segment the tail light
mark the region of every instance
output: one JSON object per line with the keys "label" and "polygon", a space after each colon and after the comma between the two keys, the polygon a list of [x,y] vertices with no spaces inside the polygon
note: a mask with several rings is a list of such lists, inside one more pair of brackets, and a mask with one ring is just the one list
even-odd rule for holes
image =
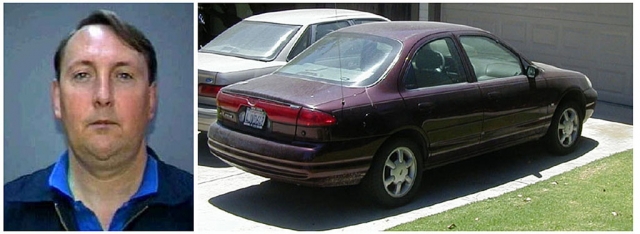
{"label": "tail light", "polygon": [[224,86],[220,85],[200,84],[199,83],[198,89],[199,87],[198,91],[199,95],[204,96],[215,98],[219,92]]}
{"label": "tail light", "polygon": [[300,112],[298,116],[297,123],[298,126],[313,127],[321,127],[334,125],[336,122],[336,118],[331,115],[320,111],[309,109],[303,108]]}
{"label": "tail light", "polygon": [[297,107],[265,102],[255,106],[264,109],[271,121],[279,123],[308,127],[326,127],[335,124],[336,120],[333,116],[323,112],[315,110]]}
{"label": "tail light", "polygon": [[217,103],[218,107],[226,110],[234,112],[238,112],[240,108],[242,105],[246,105],[247,101],[246,98],[245,98],[238,96],[232,95],[222,92],[220,92],[217,97]]}

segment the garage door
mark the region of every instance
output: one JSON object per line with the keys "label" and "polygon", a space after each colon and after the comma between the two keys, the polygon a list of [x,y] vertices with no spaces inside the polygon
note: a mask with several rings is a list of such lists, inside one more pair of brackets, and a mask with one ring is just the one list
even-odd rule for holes
{"label": "garage door", "polygon": [[632,36],[633,32],[632,23],[632,4],[483,4],[442,4],[441,21],[470,25],[490,31],[500,37],[532,60],[582,72],[588,76],[599,93],[599,100],[632,106],[633,83],[632,58],[633,51]]}

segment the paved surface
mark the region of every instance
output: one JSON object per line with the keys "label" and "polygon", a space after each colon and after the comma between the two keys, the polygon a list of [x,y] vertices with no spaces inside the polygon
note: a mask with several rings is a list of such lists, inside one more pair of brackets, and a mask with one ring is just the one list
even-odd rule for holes
{"label": "paved surface", "polygon": [[583,131],[583,139],[575,153],[560,157],[548,155],[536,142],[521,145],[427,171],[420,192],[412,203],[403,207],[394,209],[383,209],[364,202],[356,196],[353,188],[311,188],[278,183],[230,167],[207,153],[204,137],[200,137],[199,164],[197,170],[196,203],[196,231],[321,231],[330,230],[353,231],[379,231],[426,216],[471,203],[500,195],[549,178],[593,161],[633,147],[633,126],[617,122],[632,122],[630,108],[605,106],[604,109],[611,108],[608,112],[617,111],[626,116],[623,121],[614,122],[606,120],[592,118],[585,123]]}

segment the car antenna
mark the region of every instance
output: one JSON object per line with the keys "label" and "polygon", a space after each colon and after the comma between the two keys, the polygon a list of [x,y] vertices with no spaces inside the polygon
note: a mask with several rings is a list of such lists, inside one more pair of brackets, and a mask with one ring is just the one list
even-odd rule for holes
{"label": "car antenna", "polygon": [[[339,78],[340,82],[341,100],[341,107],[344,108],[345,104],[344,92],[343,88],[344,88],[343,82],[342,67],[341,45],[341,41],[340,38],[337,38],[338,52],[339,72],[340,77]],[[337,20],[338,14],[337,3],[334,3],[335,16]]]}

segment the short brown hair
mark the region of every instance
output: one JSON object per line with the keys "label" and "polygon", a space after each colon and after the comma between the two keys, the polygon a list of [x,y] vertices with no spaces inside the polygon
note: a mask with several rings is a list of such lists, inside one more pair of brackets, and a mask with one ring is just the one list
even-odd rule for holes
{"label": "short brown hair", "polygon": [[70,38],[81,28],[88,25],[104,25],[109,27],[114,30],[115,34],[129,46],[135,50],[143,54],[145,58],[149,72],[149,84],[155,82],[157,71],[157,63],[155,50],[151,42],[146,38],[144,34],[135,27],[121,20],[114,12],[105,10],[97,10],[79,23],[74,31],[62,40],[57,48],[54,58],[54,66],[56,73],[56,79],[60,81],[60,64],[67,44]]}

